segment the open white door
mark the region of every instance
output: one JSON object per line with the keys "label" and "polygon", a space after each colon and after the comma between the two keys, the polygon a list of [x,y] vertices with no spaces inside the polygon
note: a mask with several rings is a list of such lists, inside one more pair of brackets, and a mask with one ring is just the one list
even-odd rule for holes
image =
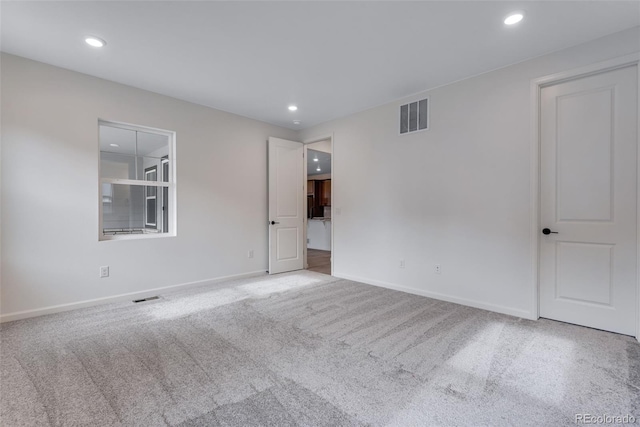
{"label": "open white door", "polygon": [[636,281],[637,243],[636,239],[637,149],[637,67],[633,66],[564,82],[543,88],[541,92],[541,218],[540,269],[540,316],[633,336],[636,329]]}
{"label": "open white door", "polygon": [[306,205],[306,195],[304,194],[303,167],[304,163],[302,143],[270,137],[268,143],[269,206],[269,273],[273,274],[302,269],[304,260],[303,253],[304,224]]}

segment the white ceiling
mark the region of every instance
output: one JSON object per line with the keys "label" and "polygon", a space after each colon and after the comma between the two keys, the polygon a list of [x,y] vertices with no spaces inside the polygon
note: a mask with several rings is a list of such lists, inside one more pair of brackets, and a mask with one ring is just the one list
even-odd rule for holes
{"label": "white ceiling", "polygon": [[[309,176],[329,174],[331,173],[331,153],[327,153],[320,151],[308,149],[307,154],[307,175]],[[318,167],[320,167],[321,171],[317,171]]]}
{"label": "white ceiling", "polygon": [[[534,1],[318,2],[176,2],[154,1],[111,2],[1,1],[1,49],[6,52],[279,125],[300,129],[379,105],[424,90],[640,25],[640,3],[635,1]],[[506,27],[502,22],[505,15],[514,10],[525,11],[525,21],[514,27]],[[109,43],[102,49],[89,48],[83,41],[88,34],[100,36]],[[289,112],[286,106],[292,103],[299,105],[298,112]],[[293,125],[294,118],[303,122],[299,125]]]}

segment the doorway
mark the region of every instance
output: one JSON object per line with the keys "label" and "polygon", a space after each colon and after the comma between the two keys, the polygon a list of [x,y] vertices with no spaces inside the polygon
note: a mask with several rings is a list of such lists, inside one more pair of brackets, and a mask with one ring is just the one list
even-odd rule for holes
{"label": "doorway", "polygon": [[[333,172],[333,163],[332,136],[304,144],[299,142],[270,137],[267,142],[268,186],[268,214],[269,266],[267,272],[273,274],[306,269],[329,275],[333,273],[333,233],[332,210],[333,188],[332,184]],[[312,157],[308,159],[310,152]]]}
{"label": "doorway", "polygon": [[637,205],[638,185],[638,109],[638,68],[636,64],[562,80],[539,86],[540,199],[539,256],[539,313],[542,317],[634,336],[637,332],[638,290],[638,242],[637,235],[638,213]]}
{"label": "doorway", "polygon": [[333,192],[332,169],[332,139],[328,138],[305,145],[306,201],[306,244],[305,248],[306,270],[331,275],[332,271],[332,241],[333,237],[332,216],[332,196]]}

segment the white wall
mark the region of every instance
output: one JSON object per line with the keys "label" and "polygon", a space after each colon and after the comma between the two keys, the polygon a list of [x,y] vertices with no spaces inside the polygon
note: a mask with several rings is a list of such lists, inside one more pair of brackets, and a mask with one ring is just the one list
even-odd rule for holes
{"label": "white wall", "polygon": [[[531,79],[640,51],[640,32],[636,28],[618,34],[436,89],[302,131],[300,140],[312,140],[317,136],[333,134],[334,275],[345,277],[526,317],[534,317],[530,195],[531,131]],[[431,130],[410,135],[398,136],[398,105],[429,95],[431,104]],[[434,264],[442,264],[442,275],[435,275]],[[398,268],[400,259],[405,259],[405,269]]]}
{"label": "white wall", "polygon": [[331,251],[331,220],[327,220],[307,219],[307,248],[327,251]]}
{"label": "white wall", "polygon": [[[4,319],[15,318],[14,313],[226,276],[267,270],[266,139],[270,136],[296,140],[296,132],[245,118],[10,55],[1,54],[2,114],[2,218],[1,311]],[[178,237],[122,241],[98,241],[98,118],[177,131]],[[99,279],[98,273],[101,265],[110,265],[111,278]],[[246,258],[249,249],[256,251],[253,259]]]}
{"label": "white wall", "polygon": [[307,144],[307,148],[322,152],[331,154],[332,152],[331,139],[327,139],[325,140],[319,141]]}

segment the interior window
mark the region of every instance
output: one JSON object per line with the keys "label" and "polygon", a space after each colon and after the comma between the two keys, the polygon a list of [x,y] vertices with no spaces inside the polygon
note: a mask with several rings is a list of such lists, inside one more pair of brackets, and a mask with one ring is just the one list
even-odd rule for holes
{"label": "interior window", "polygon": [[100,121],[99,126],[100,154],[100,232],[101,240],[115,239],[133,235],[140,237],[167,235],[175,235],[175,219],[168,208],[174,206],[175,195],[173,157],[175,146],[175,133],[167,131]]}

